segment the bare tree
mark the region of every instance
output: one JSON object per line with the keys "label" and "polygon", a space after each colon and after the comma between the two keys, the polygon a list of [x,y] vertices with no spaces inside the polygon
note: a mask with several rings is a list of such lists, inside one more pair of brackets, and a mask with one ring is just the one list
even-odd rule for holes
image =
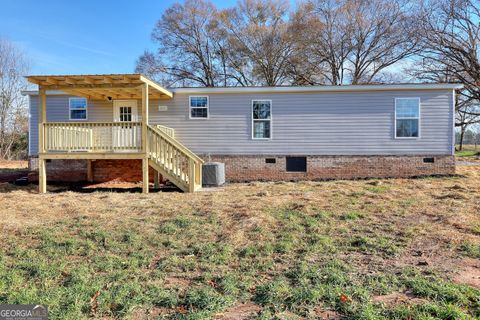
{"label": "bare tree", "polygon": [[[329,1],[312,1],[301,3],[297,9],[292,20],[292,27],[297,36],[296,49],[297,54],[305,58],[306,67],[299,70],[306,73],[305,78],[311,79],[312,84],[329,84],[338,85],[343,84],[347,59],[352,49],[350,41],[351,33],[351,24],[348,18],[347,14],[349,10],[349,3],[345,1],[327,0]],[[318,76],[312,79],[310,75],[313,69]]]}
{"label": "bare tree", "polygon": [[391,1],[377,0],[356,0],[351,2],[351,9],[352,35],[351,39],[352,51],[348,58],[351,65],[351,84],[371,83],[376,81],[376,77],[385,69],[419,52],[418,21],[422,19],[412,2],[408,0]]}
{"label": "bare tree", "polygon": [[157,53],[146,51],[137,61],[135,71],[146,74],[167,86],[179,86],[198,85],[207,87],[218,86],[276,85],[288,82],[287,69],[290,63],[289,59],[293,49],[293,40],[289,31],[287,18],[288,6],[285,1],[277,0],[262,1],[258,0],[244,0],[235,7],[218,12],[213,4],[204,0],[188,0],[183,4],[176,3],[166,10],[152,32],[152,38],[159,46]]}
{"label": "bare tree", "polygon": [[329,84],[338,85],[350,83],[355,84],[370,83],[388,79],[384,74],[387,68],[415,54],[418,50],[418,43],[416,33],[416,26],[411,4],[406,1],[362,0],[312,0],[300,5],[296,12],[294,24],[296,26],[299,41],[304,44],[300,51],[307,53],[311,58],[310,66],[323,66],[320,71],[324,73],[323,77]]}
{"label": "bare tree", "polygon": [[21,90],[27,89],[27,84],[24,77],[28,70],[28,65],[27,60],[23,53],[12,43],[4,39],[0,39],[0,158],[9,159],[14,156],[14,152],[25,152],[25,150],[16,150],[20,139],[27,134],[26,124],[28,121],[25,98],[21,94]]}
{"label": "bare tree", "polygon": [[465,134],[468,130],[468,128],[475,124],[480,122],[479,116],[477,115],[480,111],[480,106],[470,103],[466,103],[460,108],[456,110],[456,121],[455,125],[459,128],[459,145],[458,149],[461,150],[463,149]]}
{"label": "bare tree", "polygon": [[152,39],[159,44],[158,53],[145,52],[137,61],[136,72],[144,72],[155,77],[160,75],[162,83],[169,85],[198,85],[208,87],[216,86],[222,80],[223,74],[218,68],[218,56],[213,43],[214,36],[211,24],[216,18],[216,8],[211,2],[200,0],[186,0],[184,4],[176,3],[166,10],[152,32]]}
{"label": "bare tree", "polygon": [[137,62],[137,71],[146,73],[167,85],[235,86],[292,84],[297,85],[332,84],[337,85],[396,81],[399,77],[388,68],[418,52],[417,12],[414,8],[414,0],[308,0],[299,4],[294,13],[290,12],[287,0],[240,0],[235,7],[218,11],[211,3],[204,0],[188,0],[183,4],[175,4],[166,10],[153,31],[153,39],[160,45],[157,53],[145,52]]}
{"label": "bare tree", "polygon": [[287,69],[290,57],[293,55],[294,39],[289,30],[289,25],[287,20],[288,10],[288,2],[280,0],[243,0],[234,8],[223,10],[219,15],[221,27],[227,36],[230,56],[229,66],[239,74],[243,75],[241,85],[256,84],[272,86],[287,83],[288,79]]}
{"label": "bare tree", "polygon": [[422,80],[441,82],[461,82],[465,88],[459,92],[456,105],[456,125],[461,131],[460,149],[463,144],[463,134],[469,126],[480,122],[480,39],[480,2],[476,0],[440,0],[433,2],[427,2],[424,9],[426,18],[422,20],[421,37],[424,50],[420,53],[420,58],[411,74]]}

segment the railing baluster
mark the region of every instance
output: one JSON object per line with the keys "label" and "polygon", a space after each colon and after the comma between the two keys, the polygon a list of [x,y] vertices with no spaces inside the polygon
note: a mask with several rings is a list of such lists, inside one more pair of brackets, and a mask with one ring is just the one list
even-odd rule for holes
{"label": "railing baluster", "polygon": [[90,123],[60,122],[50,122],[43,125],[45,149],[49,151],[104,151],[127,150],[138,151],[140,141],[138,141],[141,136],[141,123],[98,123],[94,122]]}
{"label": "railing baluster", "polygon": [[[81,123],[69,122],[45,123],[44,126],[46,151],[82,151],[86,152],[95,151],[99,152],[128,151],[138,151],[141,144],[142,126],[138,121],[129,123],[115,122],[102,123],[98,122],[85,122]],[[150,146],[148,156],[172,178],[185,184],[190,184],[189,190],[193,189],[192,184],[201,185],[201,159],[172,138],[174,130],[166,127],[162,130],[155,128],[147,127],[146,143]]]}

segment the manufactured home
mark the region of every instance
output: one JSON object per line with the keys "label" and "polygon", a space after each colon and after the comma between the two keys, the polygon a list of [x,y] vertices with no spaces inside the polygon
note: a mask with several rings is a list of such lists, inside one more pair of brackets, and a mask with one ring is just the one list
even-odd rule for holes
{"label": "manufactured home", "polygon": [[453,174],[455,170],[454,155],[454,126],[455,90],[462,87],[456,84],[410,84],[376,85],[183,88],[166,88],[140,74],[110,74],[106,75],[72,75],[28,76],[28,80],[38,86],[38,90],[23,92],[30,97],[29,152],[31,170],[38,173],[39,192],[46,192],[47,181],[143,181],[143,191],[147,193],[151,182],[158,183],[159,176],[170,181],[186,192],[198,190],[202,184],[202,164],[206,161],[224,162],[227,181],[251,181],[347,179],[381,177],[403,177]]}

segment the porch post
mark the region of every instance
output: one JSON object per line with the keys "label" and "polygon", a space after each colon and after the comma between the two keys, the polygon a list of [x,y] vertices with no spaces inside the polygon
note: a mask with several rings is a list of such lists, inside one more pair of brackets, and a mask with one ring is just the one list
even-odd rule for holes
{"label": "porch post", "polygon": [[159,188],[159,175],[160,175],[158,171],[154,170],[154,188],[157,189]]}
{"label": "porch post", "polygon": [[92,160],[87,160],[87,181],[89,182],[93,182],[93,173]]}
{"label": "porch post", "polygon": [[144,157],[142,161],[143,181],[143,188],[142,186],[143,193],[149,193],[149,167],[148,163],[149,157],[149,144],[147,140],[148,136],[147,132],[149,107],[148,94],[148,84],[143,84],[142,87],[142,149],[144,153]]}
{"label": "porch post", "polygon": [[43,154],[45,151],[45,147],[44,145],[45,141],[45,137],[44,124],[46,121],[46,91],[41,85],[39,88],[39,97],[38,130],[38,138],[39,136],[38,145],[39,169],[39,193],[46,193],[47,190],[46,185],[46,161],[44,158]]}

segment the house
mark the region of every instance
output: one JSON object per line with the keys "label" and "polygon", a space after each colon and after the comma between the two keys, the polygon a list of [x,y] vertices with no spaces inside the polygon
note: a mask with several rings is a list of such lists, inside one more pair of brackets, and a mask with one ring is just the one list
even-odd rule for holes
{"label": "house", "polygon": [[433,175],[447,175],[455,173],[454,152],[454,116],[455,90],[462,87],[456,84],[419,84],[273,87],[164,88],[141,74],[110,74],[106,75],[74,75],[28,76],[29,81],[39,86],[39,90],[25,92],[30,98],[30,121],[29,154],[32,171],[38,167],[39,191],[46,192],[46,179],[76,181],[83,180],[106,181],[113,179],[143,181],[143,191],[148,193],[149,181],[158,182],[159,174],[186,191],[194,192],[202,185],[201,168],[203,160],[225,162],[227,181],[322,179],[384,177],[403,177]]}

